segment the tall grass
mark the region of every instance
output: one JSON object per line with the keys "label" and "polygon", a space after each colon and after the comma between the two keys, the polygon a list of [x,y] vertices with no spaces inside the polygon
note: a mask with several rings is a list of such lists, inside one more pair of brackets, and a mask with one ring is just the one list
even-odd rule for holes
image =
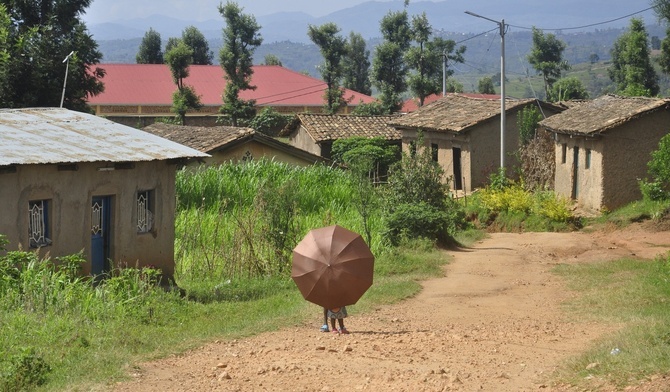
{"label": "tall grass", "polygon": [[[301,168],[278,162],[259,160],[240,165],[228,164],[215,167],[202,167],[195,171],[180,171],[177,176],[178,209],[176,223],[176,278],[179,285],[191,291],[209,292],[219,297],[230,297],[229,289],[240,282],[259,279],[275,289],[289,278],[292,250],[308,231],[314,228],[337,224],[359,233],[363,232],[363,220],[354,201],[358,189],[351,173],[335,168],[320,165]],[[373,236],[371,246],[374,254],[383,248],[381,211],[373,210],[370,217]]]}

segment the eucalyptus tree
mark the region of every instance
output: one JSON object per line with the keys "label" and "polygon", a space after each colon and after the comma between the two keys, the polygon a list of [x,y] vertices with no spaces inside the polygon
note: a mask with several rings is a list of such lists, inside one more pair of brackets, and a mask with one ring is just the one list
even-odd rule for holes
{"label": "eucalyptus tree", "polygon": [[589,94],[586,88],[578,78],[574,77],[561,78],[553,84],[550,93],[550,101],[562,101],[580,99],[589,99]]}
{"label": "eucalyptus tree", "polygon": [[178,89],[172,94],[173,104],[172,109],[177,116],[179,123],[183,124],[186,114],[189,109],[197,109],[202,106],[200,100],[195,91],[192,87],[185,84],[183,80],[189,76],[189,68],[193,60],[193,51],[182,41],[180,41],[165,54],[165,60],[170,70],[173,80]]}
{"label": "eucalyptus tree", "polygon": [[319,49],[324,59],[324,63],[320,67],[320,72],[323,79],[326,84],[326,91],[324,95],[326,111],[331,114],[335,113],[346,103],[343,97],[344,91],[340,84],[343,73],[342,61],[346,53],[346,40],[337,34],[341,31],[335,23],[330,22],[320,26],[309,25],[308,30],[308,36]]}
{"label": "eucalyptus tree", "polygon": [[272,54],[269,54],[265,55],[263,64],[265,65],[282,66],[284,66],[283,65],[280,59],[276,55]]}
{"label": "eucalyptus tree", "polygon": [[164,64],[164,59],[160,34],[151,27],[145,34],[140,44],[138,52],[136,56],[136,64]]}
{"label": "eucalyptus tree", "polygon": [[611,51],[611,65],[608,69],[608,73],[611,80],[615,82],[617,86],[617,93],[630,96],[653,96],[657,95],[659,91],[658,78],[652,65],[650,57],[649,40],[647,32],[641,19],[633,18],[630,23],[629,29],[617,39]]}
{"label": "eucalyptus tree", "polygon": [[366,47],[366,43],[362,35],[354,32],[350,32],[349,38],[346,44],[346,52],[344,64],[344,74],[343,85],[344,87],[363,94],[372,95],[370,76],[370,52]]}
{"label": "eucalyptus tree", "polygon": [[193,51],[193,64],[198,65],[211,65],[213,60],[213,52],[210,50],[208,42],[202,33],[194,26],[189,26],[182,32],[182,36],[181,38],[186,45]]}
{"label": "eucalyptus tree", "polygon": [[[446,40],[439,37],[432,38],[432,28],[425,13],[412,17],[411,31],[414,45],[409,48],[406,55],[406,61],[411,70],[408,82],[409,88],[412,93],[419,101],[419,106],[423,106],[426,97],[441,91],[442,76],[447,77],[453,74],[453,70],[443,70],[443,61],[449,60],[460,63],[464,62],[463,54],[466,50],[465,45],[455,49],[456,43],[452,40]],[[441,74],[446,71],[445,75]]]}
{"label": "eucalyptus tree", "polygon": [[481,94],[495,94],[495,90],[493,82],[491,77],[487,76],[486,76],[478,80],[478,87],[477,91]]}
{"label": "eucalyptus tree", "polygon": [[[5,47],[1,48],[7,61],[0,65],[3,75],[0,100],[4,107],[40,107],[59,106],[63,97],[63,106],[74,110],[89,111],[87,97],[101,93],[103,89],[104,70],[96,66],[102,57],[97,44],[90,35],[85,24],[80,18],[90,5],[91,0],[44,0],[39,1],[2,1],[4,23],[0,27]],[[67,76],[67,88],[63,96],[63,83]]]}
{"label": "eucalyptus tree", "polygon": [[[408,67],[405,61],[405,54],[410,47],[411,39],[411,30],[407,10],[401,11],[391,11],[384,16],[380,22],[380,30],[384,41],[376,47],[372,68],[372,83],[380,92],[380,99],[387,113],[397,112],[402,104],[402,96],[408,87],[407,83]],[[409,1],[404,1],[406,7]]]}
{"label": "eucalyptus tree", "polygon": [[223,95],[223,104],[219,111],[228,117],[233,126],[237,126],[238,121],[252,118],[255,113],[255,100],[244,100],[239,97],[240,92],[246,90],[255,90],[255,86],[251,85],[251,78],[253,74],[253,55],[256,48],[262,44],[262,38],[259,32],[261,27],[257,23],[254,16],[242,13],[243,9],[235,2],[228,1],[225,5],[219,5],[218,9],[226,23],[223,33],[223,45],[219,54],[219,61],[225,73],[226,85]]}
{"label": "eucalyptus tree", "polygon": [[541,30],[533,27],[532,32],[532,37],[533,45],[531,49],[531,53],[527,56],[529,62],[537,72],[538,74],[542,75],[544,84],[545,96],[548,100],[550,97],[550,93],[553,83],[561,77],[562,71],[570,68],[569,64],[563,59],[563,55],[566,45],[563,41],[557,39],[555,35],[550,33],[545,35]]}

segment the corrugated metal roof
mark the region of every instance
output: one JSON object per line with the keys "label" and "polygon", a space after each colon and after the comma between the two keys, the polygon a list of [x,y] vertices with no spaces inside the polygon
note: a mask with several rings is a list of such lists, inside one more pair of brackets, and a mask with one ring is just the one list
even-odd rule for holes
{"label": "corrugated metal roof", "polygon": [[92,115],[58,108],[30,108],[26,109],[0,109],[0,165],[25,164],[43,164],[89,162],[123,162],[146,161],[196,157],[207,157],[208,155],[199,151],[151,134]]}
{"label": "corrugated metal roof", "polygon": [[[103,81],[105,88],[103,92],[88,99],[90,105],[155,105],[172,106],[172,95],[176,88],[168,66],[164,64],[99,64],[98,67],[107,71]],[[327,86],[324,81],[278,66],[255,65],[251,79],[251,84],[256,86],[256,90],[245,90],[240,92],[240,98],[247,100],[254,99],[257,106],[312,106],[321,107],[325,104],[323,96]],[[226,83],[223,70],[220,65],[190,65],[189,76],[183,80],[185,84],[193,87],[204,106],[219,106],[223,105],[222,96]],[[348,100],[350,106],[357,106],[360,102],[369,103],[375,101],[375,98],[345,88],[344,99]]]}

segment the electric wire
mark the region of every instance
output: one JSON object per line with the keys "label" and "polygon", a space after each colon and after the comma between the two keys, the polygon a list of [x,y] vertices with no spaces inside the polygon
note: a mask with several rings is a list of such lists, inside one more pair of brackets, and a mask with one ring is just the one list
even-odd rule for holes
{"label": "electric wire", "polygon": [[[550,31],[567,30],[573,30],[580,29],[597,26],[610,23],[633,16],[650,10],[654,8],[653,6],[636,12],[631,13],[627,15],[601,22],[599,22],[582,26],[573,27],[557,28],[538,28],[536,29],[544,31],[548,30]],[[513,27],[532,31],[532,27],[528,27],[509,24],[507,25]]]}

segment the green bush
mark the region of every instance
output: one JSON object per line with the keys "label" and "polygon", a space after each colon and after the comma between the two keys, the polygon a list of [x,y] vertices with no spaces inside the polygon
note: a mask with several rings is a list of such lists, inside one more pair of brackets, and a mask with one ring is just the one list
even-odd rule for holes
{"label": "green bush", "polygon": [[452,225],[449,220],[449,216],[446,211],[434,207],[424,202],[421,202],[413,204],[405,203],[395,206],[393,210],[386,218],[386,236],[394,245],[398,245],[403,238],[407,238],[411,239],[422,238],[444,242],[448,240],[453,232],[449,230]]}
{"label": "green bush", "polygon": [[669,192],[664,189],[663,184],[659,181],[652,181],[640,180],[638,182],[642,195],[645,200],[654,201],[659,201],[668,199],[670,196]]}
{"label": "green bush", "polygon": [[0,381],[0,392],[7,392],[31,391],[40,386],[46,383],[48,374],[52,370],[42,357],[37,354],[33,348],[24,348],[21,353],[13,356],[7,360],[9,363],[7,372],[2,374]]}
{"label": "green bush", "polygon": [[[660,140],[658,149],[651,154],[652,157],[648,164],[649,173],[653,179],[653,183],[657,183],[665,192],[670,191],[670,134],[667,134]],[[666,197],[669,196],[667,192]]]}

